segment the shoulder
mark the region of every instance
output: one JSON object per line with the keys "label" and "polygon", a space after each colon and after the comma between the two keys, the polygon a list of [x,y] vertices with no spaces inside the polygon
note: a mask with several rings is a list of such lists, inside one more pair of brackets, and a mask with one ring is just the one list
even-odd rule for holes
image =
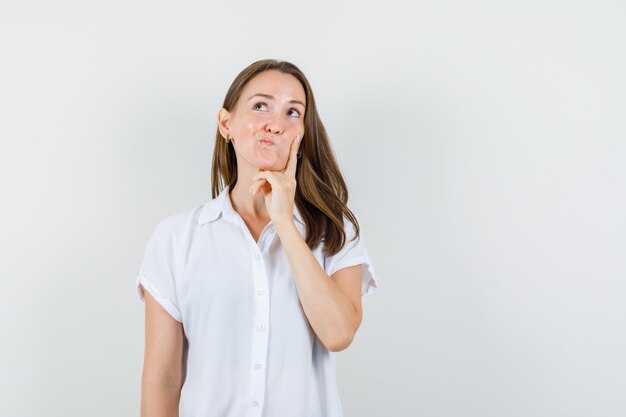
{"label": "shoulder", "polygon": [[176,240],[189,234],[193,233],[197,225],[197,221],[198,217],[206,203],[183,210],[169,214],[159,220],[154,228],[153,237],[156,237],[164,239],[171,238]]}
{"label": "shoulder", "polygon": [[[345,243],[351,242],[353,240],[357,237],[357,229],[352,221],[344,214],[343,217],[343,227],[346,237]],[[352,212],[357,225],[360,230],[360,223],[356,214]],[[357,242],[360,238],[360,232],[358,237]]]}
{"label": "shoulder", "polygon": [[[359,233],[357,238],[357,229],[353,223],[348,216],[344,214],[342,215],[343,225],[344,238],[342,246],[339,248],[339,252],[334,255],[326,255],[326,250],[322,251],[325,253],[324,257],[332,257],[341,256],[340,254],[345,251],[349,248],[353,247],[360,243],[361,238],[360,227],[358,219],[356,215],[353,211],[352,214],[356,220],[356,224],[359,225]],[[324,247],[326,247],[326,241],[323,242]]]}

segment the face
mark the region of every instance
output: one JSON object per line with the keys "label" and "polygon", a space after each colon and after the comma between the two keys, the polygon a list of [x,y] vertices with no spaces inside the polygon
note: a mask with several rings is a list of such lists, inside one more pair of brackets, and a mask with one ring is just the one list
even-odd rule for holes
{"label": "face", "polygon": [[285,74],[275,70],[270,70],[258,74],[248,82],[244,88],[233,112],[229,112],[222,108],[218,116],[220,130],[224,137],[228,134],[236,151],[238,165],[247,164],[255,169],[259,167],[268,170],[279,171],[285,169],[288,159],[291,144],[298,133],[302,137],[304,133],[304,119],[306,102],[304,89],[298,80],[290,74]]}

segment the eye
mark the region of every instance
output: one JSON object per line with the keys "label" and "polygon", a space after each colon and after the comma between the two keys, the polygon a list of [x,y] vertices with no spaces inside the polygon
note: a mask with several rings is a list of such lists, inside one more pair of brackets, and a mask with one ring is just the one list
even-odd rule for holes
{"label": "eye", "polygon": [[[255,103],[255,104],[253,108],[256,109],[254,110],[258,109],[258,106],[267,106],[267,104],[263,102],[259,102]],[[296,114],[295,118],[296,117],[300,117],[300,112],[296,109],[295,108],[291,108],[290,111],[294,111]]]}

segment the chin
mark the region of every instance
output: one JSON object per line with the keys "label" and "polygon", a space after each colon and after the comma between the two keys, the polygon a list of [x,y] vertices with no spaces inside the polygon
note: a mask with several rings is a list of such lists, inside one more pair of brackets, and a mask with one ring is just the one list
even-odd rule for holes
{"label": "chin", "polygon": [[281,164],[277,162],[259,162],[258,167],[264,170],[275,171],[281,170],[285,168],[285,164]]}
{"label": "chin", "polygon": [[287,160],[283,158],[277,157],[280,155],[267,155],[267,157],[263,157],[262,155],[257,155],[253,154],[248,156],[240,155],[251,165],[260,168],[264,170],[274,171],[278,171],[284,169],[286,165]]}
{"label": "chin", "polygon": [[284,168],[281,167],[276,165],[263,165],[260,167],[264,170],[269,171],[278,171]]}

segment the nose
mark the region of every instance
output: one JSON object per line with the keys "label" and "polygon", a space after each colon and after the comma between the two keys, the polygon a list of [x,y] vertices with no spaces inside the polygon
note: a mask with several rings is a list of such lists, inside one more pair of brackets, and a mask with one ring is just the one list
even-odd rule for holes
{"label": "nose", "polygon": [[274,117],[269,120],[265,128],[265,130],[269,133],[276,135],[281,134],[284,129],[282,123],[280,119],[280,116],[276,117]]}

